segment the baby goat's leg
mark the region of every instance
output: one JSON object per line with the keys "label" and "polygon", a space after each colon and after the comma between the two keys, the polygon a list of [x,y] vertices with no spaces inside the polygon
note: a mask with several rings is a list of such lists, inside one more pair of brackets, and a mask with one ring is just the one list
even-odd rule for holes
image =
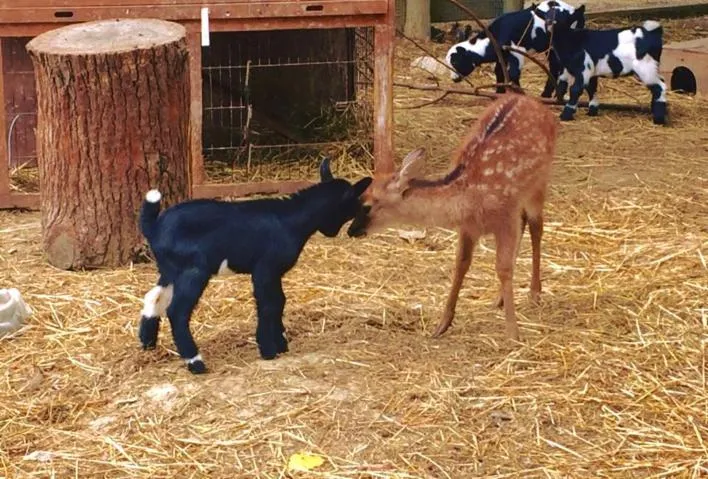
{"label": "baby goat's leg", "polygon": [[174,295],[167,311],[171,326],[174,341],[180,357],[185,361],[190,372],[197,374],[206,372],[206,368],[189,328],[192,313],[209,281],[210,275],[198,269],[194,268],[182,272],[174,282]]}
{"label": "baby goat's leg", "polygon": [[167,284],[166,280],[161,276],[156,285],[144,296],[144,305],[141,316],[138,335],[143,348],[146,350],[155,348],[158,336],[161,316],[164,316],[172,298],[173,292],[172,286]]}
{"label": "baby goat's leg", "polygon": [[548,58],[549,64],[549,71],[552,76],[547,78],[541,97],[546,98],[550,98],[555,90],[557,92],[557,88],[560,81],[560,75],[562,71],[562,68],[559,61],[556,56],[555,52],[551,51]]}
{"label": "baby goat's leg", "polygon": [[281,277],[275,273],[256,271],[252,274],[252,280],[257,308],[258,318],[256,337],[261,357],[267,360],[275,358],[277,354],[287,351],[287,341],[283,334],[284,330],[282,319],[286,299],[282,289]]}
{"label": "baby goat's leg", "polygon": [[504,308],[506,323],[506,333],[508,338],[519,341],[519,331],[516,319],[513,295],[513,277],[515,257],[515,253],[518,243],[519,230],[517,221],[510,220],[507,227],[495,234],[496,240],[496,269],[501,285],[502,296],[504,301]]}
{"label": "baby goat's leg", "polygon": [[[505,79],[501,63],[497,62],[495,65],[495,75],[497,84],[500,85],[504,83]],[[501,94],[505,93],[506,89],[502,86],[496,86],[496,93]]]}
{"label": "baby goat's leg", "polygon": [[569,74],[574,80],[574,84],[570,87],[569,98],[560,116],[561,121],[568,121],[573,119],[576,111],[579,100],[585,86],[585,77],[587,76],[589,82],[589,72],[583,71],[576,72],[574,71]]}
{"label": "baby goat's leg", "polygon": [[586,90],[588,94],[589,100],[588,112],[588,116],[597,116],[599,111],[599,101],[595,97],[597,91],[598,83],[598,77],[591,77],[586,86]]}
{"label": "baby goat's leg", "polygon": [[460,291],[464,278],[470,267],[474,248],[477,242],[478,238],[469,235],[461,231],[458,237],[458,247],[456,259],[456,264],[452,286],[446,304],[443,317],[436,327],[432,337],[439,337],[449,328],[454,318],[456,306]]}
{"label": "baby goat's leg", "polygon": [[645,84],[652,94],[651,107],[654,123],[662,125],[666,123],[666,85],[663,78],[659,73],[657,62],[651,56],[647,55],[641,60],[638,60],[635,66],[635,72],[641,81]]}

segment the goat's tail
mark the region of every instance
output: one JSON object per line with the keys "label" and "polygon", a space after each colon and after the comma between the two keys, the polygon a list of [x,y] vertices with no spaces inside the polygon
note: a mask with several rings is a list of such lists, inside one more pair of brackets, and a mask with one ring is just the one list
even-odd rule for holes
{"label": "goat's tail", "polygon": [[663,26],[658,21],[652,20],[647,20],[641,25],[645,33],[642,38],[638,38],[636,44],[637,50],[636,55],[639,60],[648,54],[657,61],[660,61],[663,45]]}
{"label": "goat's tail", "polygon": [[140,226],[143,236],[150,242],[153,235],[155,223],[160,212],[161,193],[156,189],[152,189],[145,194],[145,199],[142,205],[140,215]]}

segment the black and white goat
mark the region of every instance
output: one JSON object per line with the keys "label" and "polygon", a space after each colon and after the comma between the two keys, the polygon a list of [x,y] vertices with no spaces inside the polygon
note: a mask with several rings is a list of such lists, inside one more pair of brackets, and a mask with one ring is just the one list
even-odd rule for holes
{"label": "black and white goat", "polygon": [[652,92],[651,107],[654,124],[666,124],[666,85],[658,70],[663,46],[663,28],[658,21],[646,20],[642,25],[624,29],[589,30],[572,28],[566,19],[555,17],[551,11],[546,18],[547,28],[553,32],[552,39],[553,49],[562,69],[557,88],[561,98],[572,81],[569,93],[569,99],[562,112],[560,118],[565,121],[572,120],[577,109],[578,101],[583,91],[587,91],[589,98],[588,116],[596,116],[600,107],[596,96],[598,77],[616,77],[634,75]]}
{"label": "black and white goat", "polygon": [[[550,38],[545,19],[550,11],[554,12],[554,18],[567,20],[574,28],[585,28],[585,5],[576,8],[560,0],[546,0],[522,10],[503,14],[496,19],[487,27],[501,48],[510,47],[529,53],[545,52],[551,45]],[[445,63],[455,71],[450,73],[453,81],[458,82],[473,72],[478,65],[488,63],[496,63],[495,70],[497,83],[503,83],[504,79],[503,71],[493,46],[485,31],[472,38],[454,45],[447,52]],[[520,86],[521,71],[525,60],[524,56],[515,51],[503,51],[503,57],[509,68],[509,79],[513,84]],[[562,70],[552,52],[549,56],[549,71],[557,79]],[[542,97],[550,97],[556,89],[556,83],[549,77],[542,93]],[[497,93],[504,93],[504,87],[497,87]]]}
{"label": "black and white goat", "polygon": [[147,193],[140,215],[140,227],[156,259],[159,276],[156,286],[145,295],[139,330],[139,338],[144,349],[155,348],[161,316],[167,315],[178,352],[192,373],[204,373],[206,368],[189,328],[191,315],[213,275],[232,273],[251,274],[258,319],[256,338],[261,357],[269,360],[288,349],[282,317],[286,300],[281,283],[281,277],[295,265],[308,239],[317,231],[328,237],[336,236],[344,224],[355,216],[361,206],[359,198],[371,182],[371,178],[364,178],[352,185],[346,180],[333,178],[329,168],[329,160],[325,159],[320,166],[321,182],[283,199],[262,199],[234,202],[202,199],[183,202],[169,208],[160,214],[161,193],[154,189]]}

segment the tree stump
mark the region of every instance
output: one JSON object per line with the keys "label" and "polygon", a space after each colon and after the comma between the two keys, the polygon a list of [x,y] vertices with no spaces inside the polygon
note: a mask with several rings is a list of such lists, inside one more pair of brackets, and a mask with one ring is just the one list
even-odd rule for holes
{"label": "tree stump", "polygon": [[41,218],[44,250],[50,264],[62,269],[85,269],[121,266],[135,260],[145,247],[138,225],[138,214],[145,192],[156,187],[163,193],[164,207],[190,197],[189,136],[190,100],[188,55],[184,27],[176,23],[150,19],[98,21],[66,26],[37,36],[26,45],[34,64],[38,102],[37,141],[39,164]]}

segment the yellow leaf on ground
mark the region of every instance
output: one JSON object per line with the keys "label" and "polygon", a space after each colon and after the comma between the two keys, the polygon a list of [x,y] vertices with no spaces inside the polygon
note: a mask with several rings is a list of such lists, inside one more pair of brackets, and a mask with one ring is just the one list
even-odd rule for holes
{"label": "yellow leaf on ground", "polygon": [[297,453],[292,455],[289,459],[288,464],[288,471],[302,471],[304,472],[309,471],[323,464],[325,460],[321,457],[316,455],[304,454]]}

